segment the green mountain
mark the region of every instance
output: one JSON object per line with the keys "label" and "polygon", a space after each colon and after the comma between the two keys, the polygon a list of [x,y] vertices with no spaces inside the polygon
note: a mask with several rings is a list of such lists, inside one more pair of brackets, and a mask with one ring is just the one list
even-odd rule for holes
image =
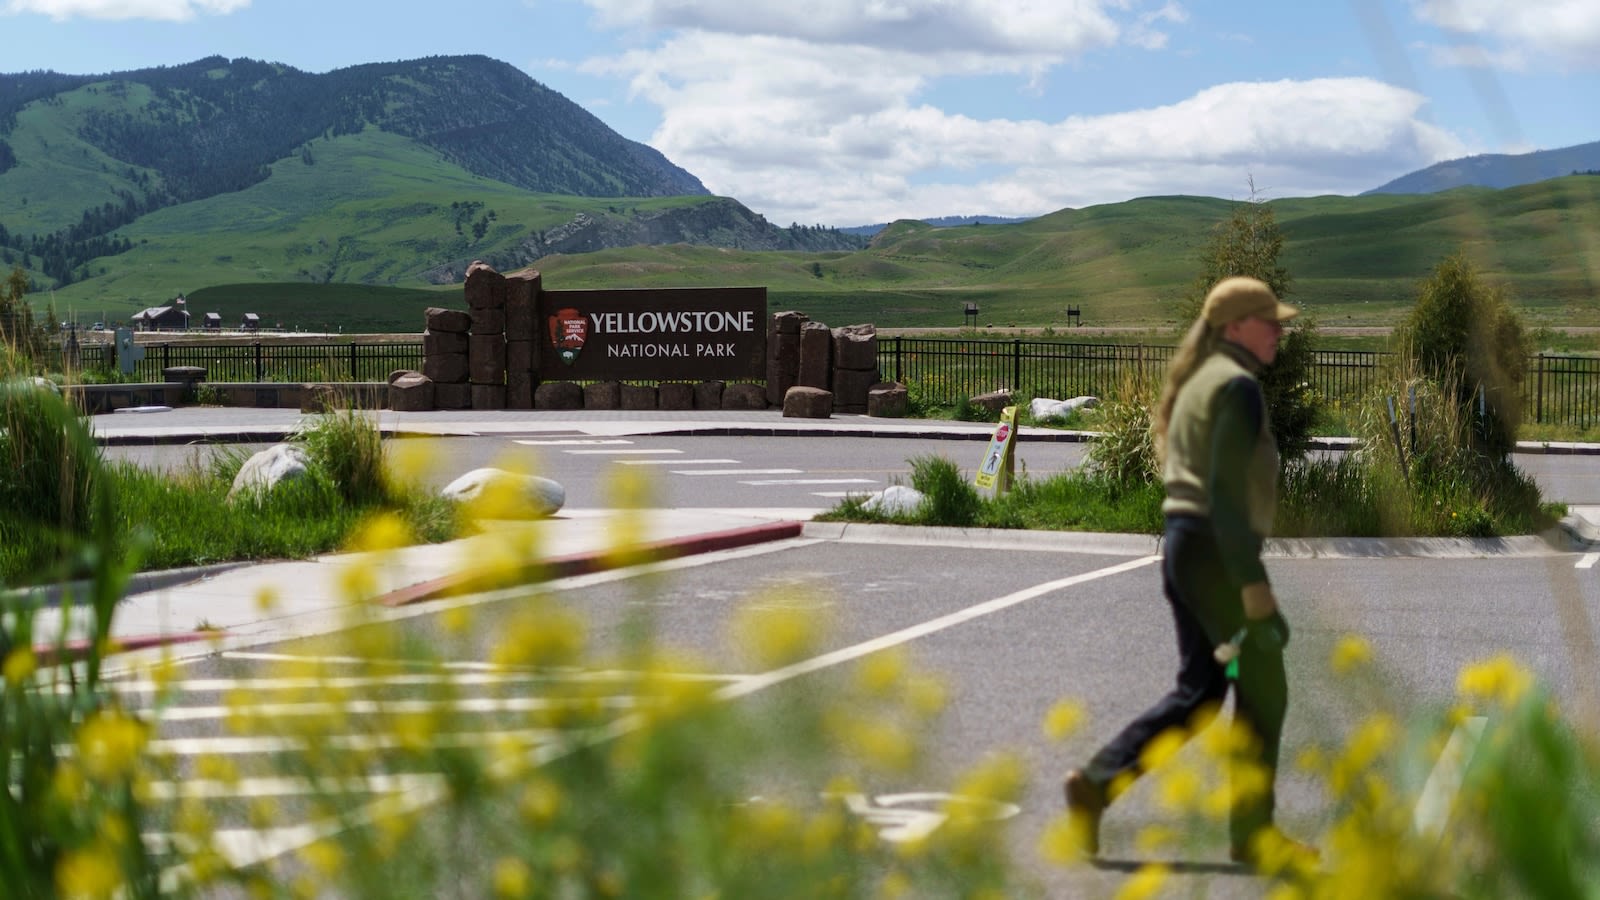
{"label": "green mountain", "polygon": [[1468,186],[1500,188],[1513,187],[1562,176],[1600,171],[1600,141],[1570,147],[1519,154],[1485,154],[1441,162],[1397,178],[1366,193],[1430,193]]}
{"label": "green mountain", "polygon": [[699,181],[651,148],[623,138],[581,108],[505,63],[473,55],[365,65],[318,75],[275,64],[213,57],[185,65],[85,77],[39,72],[0,76],[0,262],[26,267],[36,287],[95,302],[151,305],[214,275],[237,281],[278,279],[424,285],[458,276],[474,257],[513,267],[547,253],[653,240],[687,240],[739,247],[859,247],[864,241],[842,234],[777,228],[731,200],[710,197]]}

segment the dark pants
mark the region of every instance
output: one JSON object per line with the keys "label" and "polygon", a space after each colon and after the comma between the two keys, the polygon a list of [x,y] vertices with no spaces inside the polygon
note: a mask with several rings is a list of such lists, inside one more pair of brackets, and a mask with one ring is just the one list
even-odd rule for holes
{"label": "dark pants", "polygon": [[[1112,786],[1142,774],[1139,759],[1145,748],[1159,735],[1171,728],[1194,728],[1197,712],[1217,709],[1230,686],[1223,666],[1212,656],[1216,647],[1236,634],[1244,622],[1240,586],[1229,581],[1206,519],[1170,515],[1166,521],[1163,567],[1163,589],[1175,619],[1180,665],[1175,688],[1101,749],[1084,769],[1086,777],[1109,797]],[[1241,758],[1265,767],[1269,776],[1265,794],[1233,808],[1229,832],[1235,847],[1246,847],[1251,835],[1272,822],[1275,798],[1273,790],[1281,733],[1287,707],[1287,688],[1281,650],[1262,649],[1246,639],[1240,656],[1238,680],[1235,684],[1235,719],[1249,728],[1258,740]]]}

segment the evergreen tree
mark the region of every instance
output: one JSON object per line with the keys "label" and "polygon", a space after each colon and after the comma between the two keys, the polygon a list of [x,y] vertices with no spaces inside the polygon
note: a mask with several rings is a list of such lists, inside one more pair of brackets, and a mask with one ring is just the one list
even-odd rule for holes
{"label": "evergreen tree", "polygon": [[[1282,299],[1291,292],[1291,275],[1278,261],[1284,241],[1271,207],[1258,196],[1252,180],[1249,201],[1236,204],[1229,218],[1216,226],[1200,259],[1201,271],[1189,296],[1180,305],[1184,327],[1198,318],[1207,292],[1221,279],[1233,276],[1248,276],[1264,282]],[[1260,380],[1280,454],[1285,460],[1303,457],[1310,434],[1321,412],[1321,398],[1310,386],[1317,323],[1305,309],[1290,325],[1283,336],[1275,362],[1261,371]]]}

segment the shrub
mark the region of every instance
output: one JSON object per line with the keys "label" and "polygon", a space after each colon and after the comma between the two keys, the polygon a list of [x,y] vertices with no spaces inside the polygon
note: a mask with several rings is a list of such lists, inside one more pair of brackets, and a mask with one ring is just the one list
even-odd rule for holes
{"label": "shrub", "polygon": [[296,435],[296,439],[304,443],[308,455],[313,463],[330,477],[346,501],[357,506],[383,503],[390,497],[384,466],[382,440],[374,418],[359,411],[346,409],[321,414],[313,424]]}
{"label": "shrub", "polygon": [[[1484,283],[1466,257],[1458,254],[1442,261],[1421,288],[1415,307],[1394,336],[1397,353],[1409,360],[1420,375],[1439,384],[1455,402],[1470,412],[1460,424],[1465,438],[1488,455],[1504,456],[1513,450],[1522,407],[1520,387],[1526,375],[1528,355],[1532,352],[1531,339],[1501,288]],[[1481,390],[1484,415],[1480,418],[1472,407]]]}
{"label": "shrub", "polygon": [[1112,483],[1124,485],[1160,483],[1160,468],[1157,462],[1151,429],[1151,415],[1157,401],[1155,385],[1151,381],[1141,378],[1125,378],[1113,396],[1102,401],[1094,411],[1099,437],[1087,446],[1084,466],[1092,473]]}
{"label": "shrub", "polygon": [[52,568],[65,560],[68,550],[89,532],[96,481],[100,476],[100,452],[73,413],[56,392],[0,370],[0,512],[0,546],[4,546],[10,560],[0,573]]}
{"label": "shrub", "polygon": [[927,523],[956,527],[969,527],[976,521],[982,501],[975,488],[953,461],[939,456],[929,455],[910,459],[912,487],[925,495],[926,499],[922,507],[922,517]]}

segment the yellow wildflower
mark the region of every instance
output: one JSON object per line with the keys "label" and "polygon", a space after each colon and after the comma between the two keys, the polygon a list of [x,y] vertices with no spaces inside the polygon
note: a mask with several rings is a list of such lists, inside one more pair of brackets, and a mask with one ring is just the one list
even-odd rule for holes
{"label": "yellow wildflower", "polygon": [[526,863],[519,859],[511,857],[506,857],[496,861],[493,877],[495,896],[503,898],[520,898],[530,895],[533,877],[532,872]]}
{"label": "yellow wildflower", "polygon": [[145,724],[117,710],[110,709],[96,712],[87,719],[79,730],[77,741],[79,755],[86,773],[91,779],[105,781],[125,777],[132,773],[148,740],[148,729]]}
{"label": "yellow wildflower", "polygon": [[9,685],[18,685],[32,676],[36,670],[37,664],[35,656],[30,647],[18,647],[5,657],[4,664],[0,668],[5,682]]}
{"label": "yellow wildflower", "polygon": [[1045,736],[1052,741],[1062,741],[1078,731],[1086,717],[1083,706],[1074,700],[1064,699],[1055,704],[1047,713],[1042,725]]}
{"label": "yellow wildflower", "polygon": [[1147,900],[1159,895],[1169,876],[1170,870],[1167,866],[1159,864],[1146,864],[1138,869],[1131,878],[1124,882],[1114,896],[1116,900]]}
{"label": "yellow wildflower", "polygon": [[1351,634],[1343,636],[1334,647],[1331,656],[1331,667],[1335,674],[1346,674],[1369,663],[1372,657],[1372,646],[1363,636]]}
{"label": "yellow wildflower", "polygon": [[734,639],[739,646],[746,648],[759,665],[776,667],[796,662],[809,656],[819,644],[824,630],[820,617],[816,612],[797,605],[760,602],[742,609],[733,622]]}
{"label": "yellow wildflower", "polygon": [[363,552],[382,552],[408,546],[415,542],[409,526],[401,516],[393,512],[383,512],[369,518],[357,530],[351,542],[352,549]]}
{"label": "yellow wildflower", "polygon": [[907,666],[904,651],[898,647],[867,655],[857,670],[857,683],[870,694],[882,696],[888,694],[905,674]]}
{"label": "yellow wildflower", "polygon": [[1500,654],[1490,659],[1463,669],[1458,676],[1457,691],[1468,699],[1479,699],[1496,702],[1503,708],[1509,708],[1517,704],[1534,684],[1532,675],[1507,654]]}
{"label": "yellow wildflower", "polygon": [[69,851],[58,862],[55,875],[56,885],[61,895],[72,900],[79,898],[109,898],[123,886],[123,876],[114,850],[102,844],[95,844],[86,848]]}
{"label": "yellow wildflower", "polygon": [[1189,737],[1186,729],[1175,727],[1167,729],[1158,735],[1145,747],[1140,756],[1140,766],[1145,771],[1150,771],[1160,766],[1178,752]]}
{"label": "yellow wildflower", "polygon": [[1199,774],[1190,766],[1179,766],[1163,774],[1158,782],[1158,799],[1162,806],[1170,811],[1182,813],[1196,806],[1199,801],[1202,783]]}
{"label": "yellow wildflower", "polygon": [[325,876],[335,874],[344,866],[344,854],[336,844],[327,840],[318,840],[300,849],[299,855],[310,867]]}

